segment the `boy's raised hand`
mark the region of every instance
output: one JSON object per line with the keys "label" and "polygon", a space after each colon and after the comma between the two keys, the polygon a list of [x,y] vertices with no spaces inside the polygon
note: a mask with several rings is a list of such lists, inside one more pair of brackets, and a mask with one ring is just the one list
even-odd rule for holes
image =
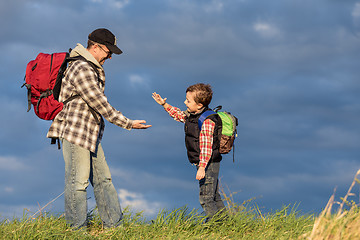
{"label": "boy's raised hand", "polygon": [[163,106],[164,106],[164,105],[166,102],[167,98],[163,98],[158,94],[155,92],[152,93],[152,98],[159,104]]}

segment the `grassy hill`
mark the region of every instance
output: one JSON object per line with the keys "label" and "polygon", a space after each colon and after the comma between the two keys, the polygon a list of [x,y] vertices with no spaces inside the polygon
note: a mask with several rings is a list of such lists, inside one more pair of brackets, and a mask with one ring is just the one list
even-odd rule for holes
{"label": "grassy hill", "polygon": [[300,215],[295,206],[285,206],[280,210],[267,214],[263,214],[256,205],[251,205],[251,201],[239,205],[233,202],[230,197],[223,193],[223,197],[227,203],[227,214],[215,216],[210,222],[204,223],[205,218],[195,210],[190,210],[184,207],[170,211],[162,210],[153,220],[146,220],[141,213],[133,213],[128,208],[124,208],[124,215],[123,224],[118,228],[104,229],[96,209],[89,213],[90,223],[88,228],[80,230],[75,230],[67,226],[63,215],[57,216],[41,212],[34,217],[24,216],[20,219],[4,220],[0,224],[0,239],[147,239],[254,239],[258,240],[263,239],[298,239],[321,240],[325,239],[338,240],[347,240],[360,239],[360,211],[359,206],[347,198],[354,195],[351,191],[355,184],[360,182],[357,177],[360,173],[359,169],[346,195],[341,202],[335,202],[333,194],[324,210],[318,216],[312,215]]}
{"label": "grassy hill", "polygon": [[286,207],[277,212],[263,216],[256,209],[251,209],[245,208],[234,214],[230,214],[224,221],[217,222],[223,216],[218,216],[208,223],[203,224],[204,218],[194,210],[190,211],[185,207],[170,211],[161,211],[155,219],[148,221],[142,217],[141,213],[134,214],[125,209],[125,214],[124,221],[121,227],[109,229],[103,229],[101,222],[98,215],[95,211],[91,213],[91,221],[88,229],[80,230],[74,230],[68,227],[63,216],[56,216],[43,214],[34,218],[26,217],[9,221],[5,221],[0,224],[0,233],[1,239],[295,239],[311,230],[315,220],[313,216],[298,216],[297,212],[293,209]]}

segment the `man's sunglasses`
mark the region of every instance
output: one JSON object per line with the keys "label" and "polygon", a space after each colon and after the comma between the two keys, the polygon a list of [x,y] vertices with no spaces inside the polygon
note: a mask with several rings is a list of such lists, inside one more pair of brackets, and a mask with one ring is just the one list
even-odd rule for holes
{"label": "man's sunglasses", "polygon": [[103,47],[102,49],[101,45],[97,44],[97,46],[107,54],[107,58],[110,58],[112,56],[112,52],[110,51],[106,51]]}

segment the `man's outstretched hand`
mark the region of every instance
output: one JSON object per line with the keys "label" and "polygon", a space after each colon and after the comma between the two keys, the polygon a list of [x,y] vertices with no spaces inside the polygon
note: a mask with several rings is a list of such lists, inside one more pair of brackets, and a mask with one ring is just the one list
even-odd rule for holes
{"label": "man's outstretched hand", "polygon": [[152,126],[153,125],[145,125],[146,121],[144,120],[133,120],[133,123],[132,128],[135,129],[146,129]]}

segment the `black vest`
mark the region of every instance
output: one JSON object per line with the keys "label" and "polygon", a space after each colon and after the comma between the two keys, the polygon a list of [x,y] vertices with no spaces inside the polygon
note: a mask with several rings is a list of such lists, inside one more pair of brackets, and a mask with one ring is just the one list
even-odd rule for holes
{"label": "black vest", "polygon": [[[200,146],[199,142],[200,130],[198,124],[198,120],[202,113],[209,109],[205,108],[201,113],[195,114],[190,113],[190,115],[186,120],[184,129],[185,131],[185,144],[187,149],[187,153],[190,163],[194,163],[199,164]],[[219,136],[219,131],[221,131],[221,121],[220,117],[216,114],[211,115],[206,119],[211,119],[215,124],[215,126],[213,138],[212,155],[209,162],[214,161],[212,162],[217,162],[221,161],[222,157],[219,152],[220,140]]]}

